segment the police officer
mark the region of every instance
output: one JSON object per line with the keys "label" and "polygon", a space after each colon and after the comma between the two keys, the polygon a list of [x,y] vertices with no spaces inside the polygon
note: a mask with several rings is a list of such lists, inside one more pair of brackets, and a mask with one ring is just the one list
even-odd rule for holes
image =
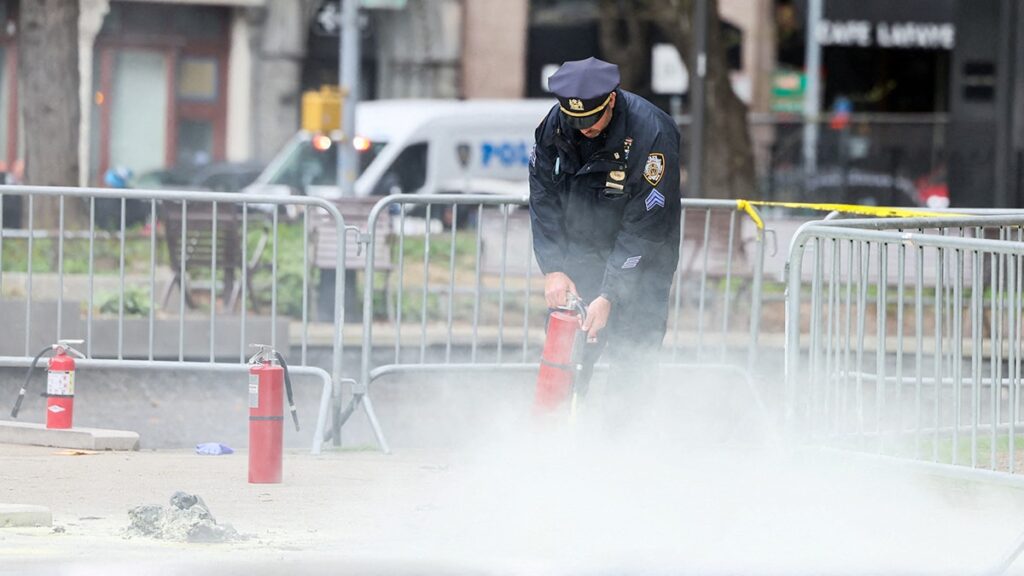
{"label": "police officer", "polygon": [[635,380],[636,371],[655,366],[665,332],[670,288],[678,260],[680,235],[679,132],[671,117],[643,98],[621,89],[618,66],[594,58],[565,62],[549,80],[549,87],[559,100],[537,128],[535,146],[530,159],[530,206],[535,256],[545,276],[545,299],[551,309],[565,305],[568,292],[577,294],[587,303],[585,369],[579,383],[584,392],[596,361],[607,344],[612,371],[611,381]]}

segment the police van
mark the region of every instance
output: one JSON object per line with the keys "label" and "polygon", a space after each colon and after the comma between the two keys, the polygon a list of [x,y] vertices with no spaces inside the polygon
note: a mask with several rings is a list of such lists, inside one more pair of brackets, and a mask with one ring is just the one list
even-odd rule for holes
{"label": "police van", "polygon": [[[358,152],[359,174],[354,186],[355,196],[365,197],[401,194],[462,193],[526,194],[528,189],[527,170],[535,129],[554,104],[553,100],[409,100],[370,101],[360,103],[357,109],[355,147]],[[244,192],[277,195],[303,194],[335,200],[341,197],[337,184],[337,130],[331,136],[303,129],[295,135]]]}

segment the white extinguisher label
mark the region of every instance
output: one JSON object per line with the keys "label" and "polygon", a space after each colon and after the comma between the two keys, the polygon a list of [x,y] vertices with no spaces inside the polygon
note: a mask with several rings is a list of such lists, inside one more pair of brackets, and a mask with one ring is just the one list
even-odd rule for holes
{"label": "white extinguisher label", "polygon": [[249,393],[249,408],[259,408],[259,380],[258,375],[250,374],[248,387]]}
{"label": "white extinguisher label", "polygon": [[74,394],[74,371],[49,371],[47,379],[47,391],[48,395],[63,395],[65,396]]}

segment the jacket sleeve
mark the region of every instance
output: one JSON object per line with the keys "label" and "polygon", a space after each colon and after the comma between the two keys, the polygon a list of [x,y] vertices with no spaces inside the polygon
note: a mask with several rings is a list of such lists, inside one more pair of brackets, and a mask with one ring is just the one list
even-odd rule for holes
{"label": "jacket sleeve", "polygon": [[627,203],[624,209],[622,222],[613,250],[607,261],[601,293],[613,303],[629,298],[635,289],[641,272],[645,267],[655,265],[655,257],[673,237],[672,226],[678,226],[680,207],[679,172],[679,134],[660,132],[648,150],[633,150],[637,155],[627,178]]}
{"label": "jacket sleeve", "polygon": [[566,247],[563,206],[556,182],[555,168],[557,161],[557,152],[554,146],[543,146],[543,132],[547,123],[545,122],[536,130],[536,143],[530,155],[529,177],[530,189],[529,203],[534,252],[541,271],[545,274],[562,271]]}

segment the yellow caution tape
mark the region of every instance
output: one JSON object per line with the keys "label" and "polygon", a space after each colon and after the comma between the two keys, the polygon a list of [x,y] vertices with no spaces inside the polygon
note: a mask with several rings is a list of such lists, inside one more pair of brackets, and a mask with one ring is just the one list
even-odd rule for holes
{"label": "yellow caution tape", "polygon": [[965,214],[901,208],[842,204],[758,201],[746,200],[737,200],[737,209],[745,212],[760,229],[764,229],[764,223],[753,206],[777,207],[814,210],[819,211],[845,213],[884,218],[943,217],[963,217]]}

